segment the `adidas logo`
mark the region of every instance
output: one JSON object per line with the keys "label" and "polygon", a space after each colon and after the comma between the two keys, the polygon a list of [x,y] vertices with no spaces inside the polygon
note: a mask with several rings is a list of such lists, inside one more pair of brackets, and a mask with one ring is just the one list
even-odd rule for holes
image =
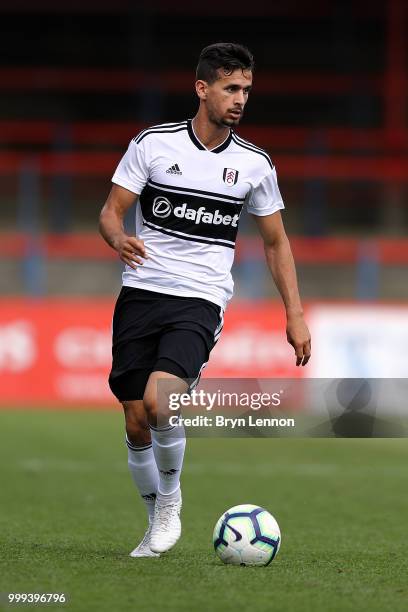
{"label": "adidas logo", "polygon": [[166,173],[169,174],[178,175],[182,175],[182,173],[177,163],[176,163],[166,170]]}
{"label": "adidas logo", "polygon": [[159,470],[161,474],[163,474],[165,476],[171,476],[177,473],[180,470],[175,469],[171,469],[167,471],[163,470]]}
{"label": "adidas logo", "polygon": [[149,502],[155,501],[156,497],[156,493],[152,493],[150,494],[142,495],[142,498],[146,501],[151,501]]}

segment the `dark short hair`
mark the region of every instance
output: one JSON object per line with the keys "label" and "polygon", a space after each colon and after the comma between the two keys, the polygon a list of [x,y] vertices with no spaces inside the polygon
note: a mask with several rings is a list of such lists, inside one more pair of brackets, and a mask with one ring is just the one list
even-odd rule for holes
{"label": "dark short hair", "polygon": [[238,69],[254,71],[254,59],[252,54],[245,46],[234,43],[223,43],[219,42],[208,46],[201,51],[196,71],[196,79],[205,81],[211,84],[219,78],[218,70],[222,68],[227,75]]}

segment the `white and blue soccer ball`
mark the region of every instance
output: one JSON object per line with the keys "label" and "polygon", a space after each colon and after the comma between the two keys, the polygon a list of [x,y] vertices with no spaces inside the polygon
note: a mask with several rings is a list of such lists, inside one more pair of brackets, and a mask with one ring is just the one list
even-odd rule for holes
{"label": "white and blue soccer ball", "polygon": [[266,566],[274,559],[280,548],[281,536],[279,525],[273,516],[263,508],[252,504],[243,504],[232,507],[223,514],[216,523],[213,534],[213,540],[215,551],[222,561],[227,564],[250,566]]}

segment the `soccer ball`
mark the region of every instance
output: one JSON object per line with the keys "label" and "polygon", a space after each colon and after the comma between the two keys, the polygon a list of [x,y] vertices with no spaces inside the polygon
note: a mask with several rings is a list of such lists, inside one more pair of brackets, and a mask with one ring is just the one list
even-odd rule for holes
{"label": "soccer ball", "polygon": [[229,564],[247,566],[264,566],[269,564],[275,557],[280,547],[281,535],[278,523],[270,513],[261,507],[249,504],[243,504],[231,508],[220,517],[215,526],[213,534],[213,540],[215,551],[224,563]]}

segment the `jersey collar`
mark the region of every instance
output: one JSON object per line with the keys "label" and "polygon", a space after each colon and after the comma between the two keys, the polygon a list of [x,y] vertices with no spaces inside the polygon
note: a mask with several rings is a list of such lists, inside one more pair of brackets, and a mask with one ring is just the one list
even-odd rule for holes
{"label": "jersey collar", "polygon": [[192,124],[192,120],[188,118],[187,122],[187,126],[188,134],[191,140],[196,147],[201,150],[205,150],[214,153],[219,153],[227,148],[231,142],[233,130],[231,128],[226,139],[219,145],[215,148],[210,150],[205,147],[197,137],[194,131]]}

